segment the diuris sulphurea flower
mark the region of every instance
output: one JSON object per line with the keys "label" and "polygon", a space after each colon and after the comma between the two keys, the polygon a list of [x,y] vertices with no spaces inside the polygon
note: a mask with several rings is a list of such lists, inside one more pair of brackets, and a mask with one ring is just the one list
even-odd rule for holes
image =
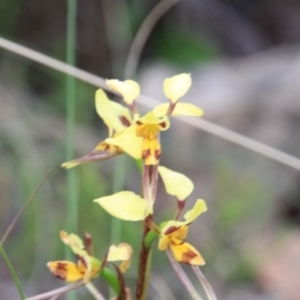
{"label": "diuris sulphurea flower", "polygon": [[99,116],[101,117],[108,128],[108,138],[98,144],[92,152],[78,159],[61,164],[66,168],[71,168],[82,163],[102,160],[110,158],[120,154],[124,152],[136,159],[142,158],[146,165],[157,165],[161,154],[161,149],[159,136],[160,132],[167,130],[170,126],[169,118],[173,115],[200,116],[204,113],[202,110],[194,105],[189,103],[178,103],[178,100],[186,94],[191,85],[191,79],[190,74],[183,73],[170,78],[166,78],[163,85],[164,92],[170,103],[160,104],[141,118],[136,108],[135,102],[140,93],[140,87],[138,83],[132,80],[120,81],[115,79],[107,80],[106,82],[108,86],[122,96],[124,101],[129,107],[128,109],[108,98],[101,88],[96,93],[96,109]]}
{"label": "diuris sulphurea flower", "polygon": [[184,215],[185,221],[169,221],[162,224],[159,242],[158,246],[159,250],[165,250],[170,249],[175,259],[179,262],[191,265],[204,265],[205,262],[200,253],[190,244],[184,241],[186,237],[188,232],[188,228],[193,221],[201,214],[207,210],[204,200],[197,200],[195,206]]}
{"label": "diuris sulphurea flower", "polygon": [[128,244],[122,243],[117,246],[113,245],[109,248],[108,252],[103,262],[93,257],[91,252],[90,247],[86,247],[82,241],[77,235],[73,234],[68,235],[65,231],[61,231],[60,236],[63,242],[70,247],[78,259],[76,263],[68,261],[53,261],[48,263],[47,265],[51,272],[57,277],[67,282],[74,282],[79,280],[83,280],[86,284],[90,281],[95,277],[99,275],[106,262],[118,261],[122,261],[119,269],[124,273],[129,266],[132,253],[132,248]]}
{"label": "diuris sulphurea flower", "polygon": [[[135,113],[133,124],[126,130],[117,137],[109,139],[107,143],[117,146],[124,150],[129,155],[136,159],[142,158],[146,166],[147,165],[157,165],[161,154],[161,148],[159,138],[160,131],[166,131],[170,126],[169,116],[174,115],[186,115],[201,116],[204,112],[194,105],[187,103],[177,103],[180,98],[185,95],[191,85],[191,81],[190,74],[184,74],[186,73],[165,79],[164,86],[164,92],[170,103],[161,104],[159,105],[142,117],[139,117],[138,113]],[[125,99],[129,94],[137,97],[140,88],[136,88],[135,93],[124,83],[114,80],[108,80],[107,82],[110,87],[119,93],[124,97],[124,101],[128,103]],[[134,142],[129,146],[127,142],[128,136],[132,134],[136,136],[129,139]],[[134,107],[134,113],[136,110],[134,104],[134,100],[130,102],[131,107]]]}

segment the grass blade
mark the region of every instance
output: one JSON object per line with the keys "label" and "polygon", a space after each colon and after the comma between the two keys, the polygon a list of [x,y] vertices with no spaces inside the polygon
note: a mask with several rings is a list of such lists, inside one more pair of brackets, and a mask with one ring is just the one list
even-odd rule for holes
{"label": "grass blade", "polygon": [[[66,136],[66,160],[68,161],[74,158],[74,138],[75,116],[75,79],[73,76],[67,75],[66,80],[66,109],[67,113]],[[66,194],[67,202],[67,208],[66,227],[68,232],[76,232],[78,224],[78,199],[76,189],[76,170],[72,169],[67,172],[67,190]],[[67,7],[67,30],[66,53],[66,60],[69,65],[75,65],[76,47],[76,30],[77,0],[68,0]],[[77,295],[73,292],[66,295],[66,300],[75,300]],[[72,259],[72,251],[66,246],[66,255],[67,259]]]}
{"label": "grass blade", "polygon": [[21,209],[10,224],[6,231],[5,232],[0,242],[1,245],[3,246],[7,238],[17,222],[27,207],[31,202],[49,175],[52,170],[52,169],[53,168],[49,169],[43,178],[27,200]]}
{"label": "grass blade", "polygon": [[0,252],[6,264],[13,279],[15,285],[18,291],[19,295],[21,299],[21,300],[25,300],[25,299],[21,285],[17,275],[9,259],[5,250],[2,245],[1,243],[0,246]]}

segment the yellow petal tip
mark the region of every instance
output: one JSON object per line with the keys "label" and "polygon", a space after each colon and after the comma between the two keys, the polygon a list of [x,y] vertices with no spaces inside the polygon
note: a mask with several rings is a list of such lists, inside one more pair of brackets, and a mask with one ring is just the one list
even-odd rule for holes
{"label": "yellow petal tip", "polygon": [[138,83],[132,80],[118,81],[120,80],[113,79],[109,79],[111,80],[106,80],[106,83],[108,87],[122,95],[123,98],[126,103],[130,105],[131,104],[136,100],[140,93],[140,87]]}
{"label": "yellow petal tip", "polygon": [[163,90],[165,95],[169,100],[170,102],[175,103],[182,97],[186,94],[189,89],[190,89],[192,81],[191,80],[191,74],[183,73],[182,74],[176,75],[170,78],[166,78],[163,85]]}

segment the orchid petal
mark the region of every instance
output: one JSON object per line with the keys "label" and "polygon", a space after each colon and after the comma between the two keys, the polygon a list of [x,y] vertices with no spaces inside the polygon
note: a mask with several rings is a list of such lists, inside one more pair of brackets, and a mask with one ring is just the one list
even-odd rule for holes
{"label": "orchid petal", "polygon": [[51,272],[57,277],[67,282],[74,282],[83,279],[84,275],[84,273],[80,272],[75,263],[67,261],[51,261],[53,262],[48,262],[47,265]]}
{"label": "orchid petal", "polygon": [[168,129],[170,127],[170,123],[167,117],[161,117],[156,114],[152,111],[150,111],[145,115],[137,120],[136,119],[136,124],[154,125],[158,125],[159,130],[163,131]]}
{"label": "orchid petal", "polygon": [[192,222],[201,214],[206,211],[207,211],[207,207],[205,201],[201,199],[202,200],[198,199],[193,208],[187,212],[183,217],[187,220],[185,221],[171,221],[165,222],[161,229],[161,236],[167,235],[170,234],[174,234],[174,232],[179,230],[180,228],[190,224]]}
{"label": "orchid petal", "polygon": [[170,244],[170,248],[173,254],[175,259],[179,262],[191,265],[200,265],[200,266],[205,264],[205,262],[202,256],[201,255],[193,246],[186,242],[183,242],[179,239],[172,239],[171,243]]}
{"label": "orchid petal", "polygon": [[133,252],[132,248],[129,244],[123,243],[122,243],[117,246],[114,245],[110,246],[109,250],[108,255],[107,261],[122,261],[121,265],[120,263],[120,268],[123,273],[129,268],[130,264],[131,257]]}
{"label": "orchid petal", "polygon": [[68,235],[65,231],[61,231],[60,234],[60,236],[63,242],[71,248],[74,253],[80,256],[84,256],[88,255],[86,251],[84,249],[84,245],[82,241],[77,235],[73,234]]}
{"label": "orchid petal", "polygon": [[140,159],[142,156],[142,148],[143,138],[136,135],[136,125],[132,125],[124,130],[124,131],[114,138],[110,138],[105,140],[106,143],[112,145],[116,146],[120,148],[125,152],[131,156],[136,159]]}
{"label": "orchid petal", "polygon": [[186,220],[185,224],[186,223],[188,224],[192,222],[202,213],[207,211],[207,206],[204,200],[202,199],[198,199],[195,204],[193,208],[187,212],[186,213],[184,216],[184,220],[185,218]]}
{"label": "orchid petal", "polygon": [[105,210],[110,214],[115,217],[124,220],[133,221],[137,221],[144,220],[149,213],[152,213],[152,208],[149,208],[146,200],[142,198],[134,193],[130,191],[123,191],[112,195],[104,197],[94,200],[94,202],[98,203]]}
{"label": "orchid petal", "polygon": [[183,73],[178,75],[177,75],[170,78],[166,78],[164,81],[163,86],[163,90],[165,95],[170,102],[175,103],[182,97],[186,94],[189,89],[191,85],[191,78],[190,74]]}
{"label": "orchid petal", "polygon": [[170,241],[169,236],[165,235],[166,236],[163,236],[159,239],[158,244],[158,249],[162,251],[166,250],[168,248]]}
{"label": "orchid petal", "polygon": [[102,118],[104,122],[107,126],[109,130],[109,137],[111,137],[115,132],[119,133],[123,131],[127,127],[131,124],[132,120],[129,110],[118,103],[110,100],[102,89],[98,89],[96,92],[95,102],[96,104],[96,108],[98,115]]}
{"label": "orchid petal", "polygon": [[194,188],[194,184],[193,183],[188,177],[183,174],[173,171],[165,167],[161,166],[158,169],[160,176],[161,176],[165,186],[165,188],[168,194],[175,196],[178,200],[185,200],[192,192]]}
{"label": "orchid petal", "polygon": [[138,83],[132,80],[121,81],[114,79],[110,80],[106,80],[106,83],[108,87],[122,95],[123,98],[126,103],[130,105],[136,100],[140,93],[140,87]]}

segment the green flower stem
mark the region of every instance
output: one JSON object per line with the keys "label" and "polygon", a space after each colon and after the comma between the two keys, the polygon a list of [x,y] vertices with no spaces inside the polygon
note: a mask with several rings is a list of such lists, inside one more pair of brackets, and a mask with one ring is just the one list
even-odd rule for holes
{"label": "green flower stem", "polygon": [[0,244],[0,252],[10,272],[13,279],[15,285],[18,291],[19,295],[22,300],[26,300],[25,299],[21,285],[16,273],[8,257],[6,252],[1,243]]}
{"label": "green flower stem", "polygon": [[[67,75],[66,80],[66,96],[67,116],[66,137],[67,135],[66,156],[67,161],[73,159],[74,145],[74,136],[75,114],[75,77]],[[67,215],[66,226],[68,231],[76,231],[78,220],[78,202],[76,190],[76,170],[71,170],[67,172]],[[76,47],[76,16],[77,4],[76,0],[68,0],[67,25],[66,59],[69,65],[75,65]],[[76,297],[75,293],[71,293],[66,296],[66,300],[75,300]],[[66,256],[69,260],[72,256],[71,251],[67,246],[66,251]]]}
{"label": "green flower stem", "polygon": [[143,171],[143,163],[142,159],[137,159],[139,160],[135,160],[135,163],[138,170],[141,175]]}
{"label": "green flower stem", "polygon": [[144,231],[140,253],[138,271],[138,275],[136,289],[136,300],[144,300],[146,299],[147,291],[149,283],[149,277],[151,265],[151,248],[148,248],[145,243],[145,240],[150,230],[146,224],[146,220],[144,223]]}
{"label": "green flower stem", "polygon": [[107,268],[104,268],[102,271],[100,276],[105,280],[106,280],[109,285],[114,291],[118,296],[120,293],[120,288],[119,281],[117,277],[113,271]]}
{"label": "green flower stem", "polygon": [[147,235],[144,241],[145,247],[149,249],[150,249],[152,244],[154,240],[158,238],[158,235],[155,231],[151,230]]}
{"label": "green flower stem", "polygon": [[[69,160],[73,159],[74,145],[74,136],[75,114],[75,79],[71,76],[68,75],[66,78],[66,101],[67,119],[66,134],[67,138],[66,151],[66,159]],[[67,173],[67,229],[73,231],[77,228],[78,206],[76,194],[75,189],[76,183],[76,179],[75,175],[74,170],[69,170]],[[76,23],[76,0],[68,0],[67,32],[67,49],[66,53],[67,63],[71,65],[75,64]]]}

